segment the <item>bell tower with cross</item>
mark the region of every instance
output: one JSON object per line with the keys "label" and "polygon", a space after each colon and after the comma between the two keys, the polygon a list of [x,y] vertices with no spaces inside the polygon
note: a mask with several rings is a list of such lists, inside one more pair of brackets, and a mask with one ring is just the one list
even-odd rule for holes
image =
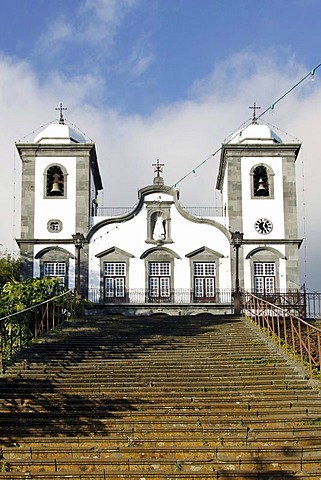
{"label": "bell tower with cross", "polygon": [[[216,188],[222,192],[224,214],[228,219],[230,232],[243,232],[243,241],[240,250],[240,283],[241,287],[259,294],[270,294],[274,292],[297,289],[299,285],[298,249],[302,243],[298,237],[296,191],[296,161],[300,148],[300,143],[285,143],[266,125],[258,123],[257,112],[260,108],[255,102],[250,108],[253,112],[251,123],[245,128],[233,134],[230,141],[222,146],[220,163]],[[231,273],[235,272],[235,250],[231,244]]]}
{"label": "bell tower with cross", "polygon": [[[22,277],[60,276],[64,284],[70,288],[75,288],[75,251],[72,234],[81,233],[85,237],[90,228],[96,208],[98,191],[102,189],[102,185],[96,152],[95,144],[87,140],[66,122],[63,112],[67,110],[61,103],[56,109],[59,113],[58,121],[49,125],[36,136],[32,142],[17,142],[16,146],[22,162],[21,209],[21,234],[17,241],[20,248],[22,261]],[[87,279],[88,263],[83,254],[81,269],[83,290],[87,289]],[[84,255],[87,248],[84,244]]]}

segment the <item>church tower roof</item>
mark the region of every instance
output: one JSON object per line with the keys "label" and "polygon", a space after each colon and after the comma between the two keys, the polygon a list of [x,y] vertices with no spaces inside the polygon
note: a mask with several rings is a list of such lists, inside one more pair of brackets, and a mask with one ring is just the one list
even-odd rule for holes
{"label": "church tower roof", "polygon": [[251,144],[264,143],[262,144],[271,143],[282,143],[282,140],[266,125],[258,124],[257,119],[256,113],[261,107],[257,106],[255,101],[254,105],[249,107],[253,112],[252,120],[251,124],[244,129],[238,131],[233,134],[230,139],[229,143],[240,143]]}
{"label": "church tower roof", "polygon": [[282,143],[281,138],[272,130],[266,125],[262,124],[255,123],[251,123],[249,126],[242,130],[237,131],[233,134],[229,143],[234,143],[255,144],[260,143],[264,144],[275,143]]}
{"label": "church tower roof", "polygon": [[61,103],[59,107],[55,109],[60,112],[59,124],[51,124],[48,126],[37,135],[34,140],[34,143],[48,144],[57,143],[61,144],[82,143],[86,143],[85,138],[81,134],[77,132],[68,125],[66,125],[63,113],[64,110],[68,110]]}
{"label": "church tower roof", "polygon": [[57,143],[61,144],[82,143],[87,143],[84,137],[69,126],[69,125],[58,123],[60,124],[51,124],[48,126],[37,135],[34,140],[34,143],[47,144]]}

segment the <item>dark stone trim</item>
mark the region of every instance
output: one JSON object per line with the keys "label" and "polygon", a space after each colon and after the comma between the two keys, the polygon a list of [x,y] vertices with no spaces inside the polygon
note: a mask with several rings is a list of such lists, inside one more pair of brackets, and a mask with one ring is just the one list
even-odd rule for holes
{"label": "dark stone trim", "polygon": [[155,251],[167,253],[171,255],[173,257],[177,259],[181,259],[181,257],[176,253],[172,250],[166,247],[158,248],[156,246],[145,251],[140,257],[140,259],[143,259],[150,255],[152,253],[157,252]]}
{"label": "dark stone trim", "polygon": [[33,245],[38,244],[42,244],[47,245],[45,244],[54,245],[58,244],[62,245],[73,244],[73,239],[54,239],[56,240],[50,239],[16,239],[16,241],[19,246],[23,244],[28,244]]}
{"label": "dark stone trim", "polygon": [[245,258],[248,259],[252,258],[251,257],[259,252],[264,251],[268,251],[274,254],[279,258],[287,260],[286,255],[285,257],[282,253],[275,249],[271,247],[265,246],[261,247],[258,247],[249,252]]}
{"label": "dark stone trim", "polygon": [[57,246],[52,246],[54,247],[49,247],[45,248],[36,254],[34,258],[36,259],[40,259],[42,256],[51,251],[59,251],[67,254],[68,258],[70,258],[75,259],[76,257],[68,251],[62,248]]}
{"label": "dark stone trim", "polygon": [[120,255],[125,256],[129,258],[134,258],[134,255],[127,252],[119,248],[114,246],[102,252],[95,255],[96,258],[101,258],[112,253],[116,253]]}
{"label": "dark stone trim", "polygon": [[185,255],[185,257],[190,258],[191,258],[201,253],[205,253],[216,256],[216,257],[221,258],[225,258],[225,256],[224,255],[213,250],[205,246],[202,247],[196,250]]}
{"label": "dark stone trim", "polygon": [[244,244],[253,245],[278,245],[291,244],[297,244],[299,249],[303,241],[303,239],[268,239],[264,238],[264,240],[260,241],[260,239],[243,239],[242,243]]}
{"label": "dark stone trim", "polygon": [[211,225],[218,229],[230,240],[230,233],[228,229],[218,222],[212,219],[196,217],[186,212],[180,204],[178,198],[178,191],[172,187],[159,185],[150,185],[139,190],[138,195],[139,200],[135,207],[129,212],[122,216],[105,219],[94,225],[88,233],[87,236],[88,242],[96,232],[101,228],[107,225],[115,223],[122,223],[132,219],[140,212],[146,195],[152,193],[165,193],[174,196],[174,202],[166,202],[168,203],[174,203],[177,210],[185,219],[195,223]]}
{"label": "dark stone trim", "polygon": [[240,159],[242,157],[271,157],[277,155],[281,157],[294,156],[296,161],[301,145],[302,144],[296,143],[291,144],[281,143],[265,144],[261,143],[241,144],[227,143],[229,144],[223,144],[221,150],[220,162],[217,177],[216,189],[222,191],[225,173],[226,165],[230,157],[236,157]]}

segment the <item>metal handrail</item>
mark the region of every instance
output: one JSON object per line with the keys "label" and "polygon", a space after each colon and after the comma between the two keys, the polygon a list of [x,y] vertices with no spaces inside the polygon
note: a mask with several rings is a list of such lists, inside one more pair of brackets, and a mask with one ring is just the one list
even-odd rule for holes
{"label": "metal handrail", "polygon": [[9,360],[17,353],[27,346],[41,335],[48,332],[54,328],[73,313],[73,294],[69,289],[68,291],[25,309],[0,318],[0,368],[3,369],[3,362]]}
{"label": "metal handrail", "polygon": [[310,378],[315,373],[321,374],[321,329],[296,315],[297,309],[283,308],[272,303],[249,292],[244,292],[243,297],[243,315],[247,318],[252,320],[266,335],[274,340],[279,346],[283,348],[288,356],[297,361],[299,361],[304,368],[308,367]]}

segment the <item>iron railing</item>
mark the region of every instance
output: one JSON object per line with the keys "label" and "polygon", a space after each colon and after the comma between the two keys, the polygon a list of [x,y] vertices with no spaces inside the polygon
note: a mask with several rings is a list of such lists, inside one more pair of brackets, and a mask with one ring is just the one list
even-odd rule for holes
{"label": "iron railing", "polygon": [[259,294],[255,292],[251,292],[252,294],[265,300],[286,310],[288,310],[293,314],[307,320],[321,320],[321,293],[317,292],[307,292],[304,286],[301,289],[285,290],[284,291],[278,290],[272,293],[266,294]]}
{"label": "iron railing", "polygon": [[304,297],[305,313],[305,318],[308,319],[321,320],[321,293],[319,292],[306,292],[304,289],[303,293]]}
{"label": "iron railing", "polygon": [[73,295],[71,291],[67,291],[57,296],[47,300],[41,303],[18,312],[0,318],[0,332],[1,336],[0,349],[0,368],[3,369],[3,364],[9,360],[17,353],[30,344],[34,340],[43,334],[48,332],[60,324],[64,320],[72,315],[73,311]]}
{"label": "iron railing", "polygon": [[165,296],[155,296],[155,293],[143,288],[132,288],[126,289],[123,295],[109,297],[105,295],[102,289],[90,288],[88,294],[88,299],[94,303],[113,304],[162,304],[170,303],[173,304],[206,304],[210,303],[227,304],[232,304],[232,293],[230,289],[216,289],[213,296],[207,297],[203,297],[195,296],[195,293],[193,289],[173,289]]}
{"label": "iron railing", "polygon": [[[194,216],[201,217],[223,217],[223,207],[205,207],[207,206],[199,207],[187,207],[183,206],[183,209],[190,214]],[[135,208],[133,207],[106,207],[102,206],[97,208],[97,210],[94,216],[99,216],[112,217],[121,216],[125,215],[130,212]]]}
{"label": "iron railing", "polygon": [[246,291],[243,295],[243,315],[251,320],[255,323],[271,338],[281,347],[285,350],[286,354],[295,360],[300,362],[303,367],[309,370],[310,377],[315,373],[321,373],[321,329],[311,323],[296,315],[294,310],[288,307],[284,308],[273,304],[265,299],[254,295]]}

